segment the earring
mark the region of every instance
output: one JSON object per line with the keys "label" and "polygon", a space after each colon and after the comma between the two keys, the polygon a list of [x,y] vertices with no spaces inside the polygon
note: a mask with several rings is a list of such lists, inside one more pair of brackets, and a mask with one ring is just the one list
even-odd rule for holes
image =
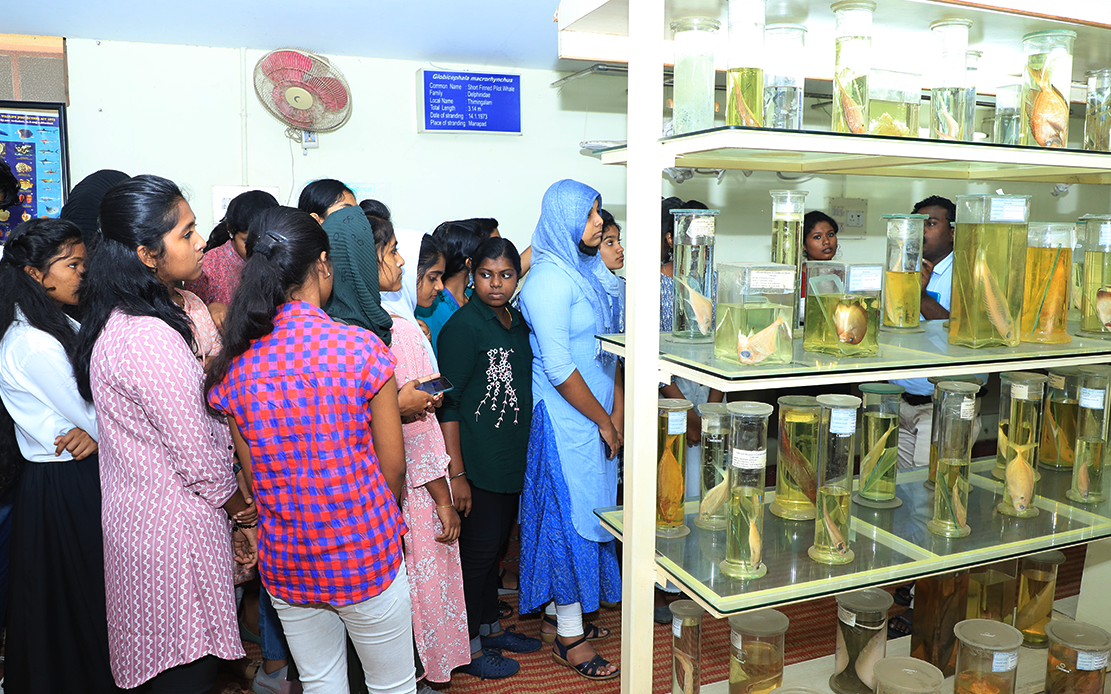
{"label": "earring", "polygon": [[329,272],[323,277],[326,279],[331,277],[333,273]]}

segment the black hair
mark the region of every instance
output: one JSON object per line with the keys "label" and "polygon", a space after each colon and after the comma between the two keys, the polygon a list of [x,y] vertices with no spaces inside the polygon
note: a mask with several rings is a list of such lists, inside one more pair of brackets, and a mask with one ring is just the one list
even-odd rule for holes
{"label": "black hair", "polygon": [[428,271],[438,262],[444,258],[444,253],[438,241],[431,234],[425,234],[422,236],[417,267],[417,279],[418,283],[422,280]]}
{"label": "black hair", "polygon": [[80,303],[83,320],[74,357],[74,373],[80,392],[85,399],[91,401],[90,365],[93,348],[113,310],[118,309],[131,316],[148,316],[162,320],[179,334],[192,349],[195,343],[189,319],[184,310],[175,303],[167,287],[139,257],[136,249],[143,245],[157,258],[165,252],[164,238],[179,222],[179,205],[185,198],[179,187],[170,180],[154,175],[140,175],[126,180],[109,189],[101,202],[99,216],[99,239],[95,249],[91,252],[80,287]]}
{"label": "black hair", "polygon": [[5,210],[13,206],[18,203],[19,187],[18,180],[7,163],[0,158],[0,210]]}
{"label": "black hair", "polygon": [[494,260],[505,257],[509,260],[520,278],[522,267],[519,253],[511,241],[500,237],[489,237],[477,246],[471,256],[472,268],[477,269],[483,260],[489,259]]}
{"label": "black hair", "polygon": [[937,195],[932,195],[914,205],[912,214],[917,214],[922,208],[934,206],[945,208],[948,217],[948,221],[951,225],[956,223],[956,206],[954,202],[949,199]]}
{"label": "black hair", "polygon": [[372,214],[387,221],[391,221],[391,209],[384,203],[375,199],[365,199],[358,204],[368,215]]}
{"label": "black hair", "polygon": [[598,212],[603,222],[603,230],[611,226],[615,227],[620,233],[621,227],[610,212],[602,208],[599,208]]}
{"label": "black hair", "polygon": [[[4,252],[0,260],[0,339],[15,320],[17,307],[31,326],[51,336],[60,343],[68,356],[73,357],[77,342],[77,333],[63,311],[52,299],[44,287],[27,273],[26,269],[33,268],[45,274],[49,271],[51,264],[81,241],[81,230],[74,222],[58,219],[42,218],[28,221],[18,226],[12,231],[4,245]],[[15,422],[0,400],[0,493],[12,487],[19,478],[24,463],[15,434]]]}
{"label": "black hair", "polygon": [[378,259],[382,258],[386,246],[390,240],[395,237],[395,230],[391,222],[387,219],[378,216],[367,210],[363,203],[370,202],[365,200],[359,206],[362,208],[372,228]]}
{"label": "black hair", "polygon": [[825,222],[829,224],[835,234],[839,233],[839,226],[835,219],[823,212],[818,210],[814,210],[805,214],[803,222],[803,235],[808,234],[819,222]]}
{"label": "black hair", "polygon": [[277,199],[270,193],[260,190],[253,190],[242,193],[231,200],[228,206],[225,216],[210,234],[204,251],[207,252],[226,243],[234,236],[248,231],[251,221],[262,211],[279,206]]}
{"label": "black hair", "polygon": [[467,271],[466,261],[473,253],[480,243],[490,237],[489,232],[484,231],[481,227],[470,220],[460,220],[441,223],[433,233],[443,250],[445,258],[445,266],[444,279],[451,278]]}
{"label": "black hair", "polygon": [[[252,343],[270,334],[274,329],[274,320],[278,307],[287,302],[289,293],[305,282],[322,253],[331,251],[328,236],[317,221],[302,210],[281,206],[261,211],[250,225],[247,243],[251,251],[242,271],[239,285],[230,305],[223,327],[223,350],[210,362],[205,381],[205,394],[226,378],[230,364],[249,349]],[[219,414],[208,405],[210,413]]]}
{"label": "black hair", "polygon": [[684,201],[680,198],[672,196],[662,200],[661,235],[661,263],[666,263],[672,261],[673,248],[668,245],[667,237],[671,234],[674,242],[674,230],[675,222],[672,211],[678,209],[709,209],[704,203],[694,200]]}
{"label": "black hair", "polygon": [[354,198],[354,192],[342,182],[334,179],[321,179],[310,182],[301,192],[298,202],[298,208],[308,213],[317,215],[322,219],[326,217],[328,209],[342,199],[345,193],[350,193]]}
{"label": "black hair", "polygon": [[493,218],[471,218],[464,220],[460,220],[460,223],[466,224],[472,227],[479,233],[486,237],[490,237],[493,233],[499,229],[499,224],[497,219]]}

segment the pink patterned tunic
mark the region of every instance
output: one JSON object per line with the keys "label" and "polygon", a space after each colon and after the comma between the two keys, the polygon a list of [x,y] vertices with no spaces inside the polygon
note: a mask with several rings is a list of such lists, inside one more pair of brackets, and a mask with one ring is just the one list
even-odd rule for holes
{"label": "pink patterned tunic", "polygon": [[[458,542],[447,544],[434,540],[444,530],[436,511],[436,502],[423,485],[445,476],[449,461],[443,437],[435,416],[403,425],[406,460],[406,490],[402,508],[409,531],[404,537],[406,566],[410,584],[414,638],[429,681],[450,682],[452,669],[470,663],[471,659]],[[397,360],[395,378],[399,386],[434,371],[424,348],[420,327],[407,320],[394,315],[390,348]]]}
{"label": "pink patterned tunic", "polygon": [[93,349],[90,371],[93,396],[100,427],[100,459],[107,609],[111,666],[117,685],[133,689],[164,670],[212,654],[228,660],[245,656],[238,634],[232,577],[233,559],[229,540],[230,526],[222,506],[237,488],[231,467],[230,436],[225,421],[208,416],[203,407],[203,369],[180,336],[159,318],[128,316],[116,310],[108,320]]}
{"label": "pink patterned tunic", "polygon": [[202,274],[198,279],[185,283],[185,288],[196,295],[206,304],[215,302],[230,304],[240,281],[240,276],[245,263],[235,250],[233,242],[229,241],[205,253],[202,268]]}

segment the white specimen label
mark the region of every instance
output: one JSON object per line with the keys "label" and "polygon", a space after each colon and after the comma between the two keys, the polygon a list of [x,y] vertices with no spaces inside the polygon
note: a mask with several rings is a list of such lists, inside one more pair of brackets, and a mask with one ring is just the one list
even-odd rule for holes
{"label": "white specimen label", "polygon": [[675,616],[672,621],[672,630],[674,638],[681,638],[682,622],[681,617]]}
{"label": "white specimen label", "polygon": [[1011,398],[1016,399],[1025,400],[1029,399],[1029,385],[1025,384],[1015,383],[1011,387]]}
{"label": "white specimen label", "polygon": [[684,434],[687,430],[687,411],[670,411],[668,414],[668,435]]}
{"label": "white specimen label", "polygon": [[1093,671],[1105,669],[1108,663],[1108,658],[1109,654],[1107,651],[1099,652],[1078,651],[1077,658],[1077,669],[1085,671]]}
{"label": "white specimen label", "polygon": [[1111,245],[1111,223],[1105,222],[1100,223],[1099,234],[1099,245],[1103,247]]}
{"label": "white specimen label", "polygon": [[[704,236],[712,236],[715,232],[715,220],[713,216],[704,216],[702,217],[692,217],[689,224],[686,228],[685,235],[688,238]],[[682,241],[676,239],[677,243]]]}
{"label": "white specimen label", "polygon": [[794,287],[794,272],[787,270],[753,270],[750,275],[750,288],[754,289],[769,290],[780,290],[791,291]]}
{"label": "white specimen label", "polygon": [[993,653],[992,668],[992,672],[1008,672],[1012,670],[1016,667],[1018,658],[1018,650],[1007,652],[997,652]]}
{"label": "white specimen label", "polygon": [[849,268],[849,277],[848,288],[850,292],[880,291],[882,288],[883,270],[883,266],[857,266]]}
{"label": "white specimen label", "polygon": [[731,632],[731,638],[730,638],[733,648],[740,650],[742,649],[742,637],[740,633],[735,632]]}
{"label": "white specimen label", "polygon": [[831,409],[830,431],[832,434],[843,435],[850,435],[855,433],[856,429],[856,411],[853,409]]}
{"label": "white specimen label", "polygon": [[1105,391],[1100,389],[1084,388],[1080,388],[1079,402],[1080,406],[1089,409],[1104,409],[1104,403]]}
{"label": "white specimen label", "polygon": [[767,453],[766,449],[762,450],[745,450],[734,448],[732,451],[732,465],[734,468],[749,469],[759,469],[766,467],[766,461]]}
{"label": "white specimen label", "polygon": [[856,614],[838,605],[837,615],[840,621],[851,627],[856,626]]}
{"label": "white specimen label", "polygon": [[975,410],[975,398],[964,398],[961,403],[960,410],[960,420],[969,420],[973,419]]}
{"label": "white specimen label", "polygon": [[1004,197],[1000,198],[993,198],[991,202],[990,217],[990,222],[1022,222],[1026,221],[1027,202],[1025,198],[1013,198]]}
{"label": "white specimen label", "polygon": [[1066,379],[1064,375],[1051,373],[1049,376],[1048,383],[1051,388],[1058,389],[1065,389]]}

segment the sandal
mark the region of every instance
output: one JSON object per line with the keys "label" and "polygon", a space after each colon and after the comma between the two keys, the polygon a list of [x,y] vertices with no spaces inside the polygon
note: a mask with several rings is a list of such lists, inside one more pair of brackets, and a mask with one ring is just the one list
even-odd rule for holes
{"label": "sandal", "polygon": [[913,610],[908,610],[903,613],[891,618],[888,623],[888,639],[894,639],[911,635],[912,629]]}
{"label": "sandal", "polygon": [[512,616],[514,613],[514,608],[507,602],[500,600],[498,601],[499,619],[505,619]]}
{"label": "sandal", "polygon": [[[608,629],[600,628],[594,624],[588,622],[584,624],[584,631],[583,638],[587,641],[598,641],[606,639],[611,633]],[[542,640],[546,643],[554,643],[557,638],[557,632],[546,633],[542,629],[540,633]],[[556,619],[546,614],[543,617],[543,623],[556,627],[557,623]]]}
{"label": "sandal", "polygon": [[567,659],[568,651],[589,641],[585,636],[566,646],[557,640],[553,642],[554,647],[552,653],[553,660],[559,664],[569,667],[581,676],[589,680],[599,681],[612,679],[619,676],[620,669],[606,675],[598,674],[611,663],[598,654],[589,660],[573,666]]}

